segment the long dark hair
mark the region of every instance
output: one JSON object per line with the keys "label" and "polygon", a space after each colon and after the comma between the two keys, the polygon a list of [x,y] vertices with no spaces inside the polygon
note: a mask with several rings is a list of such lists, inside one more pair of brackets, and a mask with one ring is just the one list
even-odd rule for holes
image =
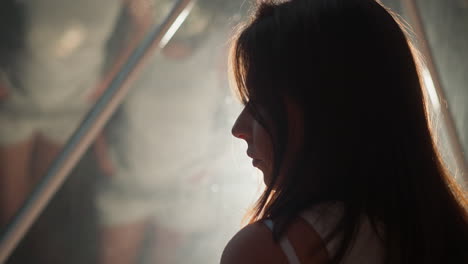
{"label": "long dark hair", "polygon": [[[420,61],[406,34],[405,28],[397,16],[374,0],[293,0],[289,1],[262,1],[256,8],[251,20],[240,28],[234,39],[231,52],[231,67],[239,96],[257,120],[269,130],[274,143],[274,160],[273,179],[258,201],[252,215],[251,222],[273,217],[277,224],[273,234],[276,240],[281,237],[291,221],[303,210],[325,202],[337,201],[344,206],[343,215],[331,236],[341,235],[341,246],[331,259],[331,263],[339,263],[350,247],[358,229],[361,216],[366,215],[385,246],[385,263],[464,263],[468,261],[468,231],[467,198],[448,171],[435,146],[420,76]],[[295,166],[278,180],[280,169],[288,142],[288,119],[286,114],[285,97],[295,102],[304,114],[304,146],[295,159]],[[264,122],[268,117],[274,122]]]}

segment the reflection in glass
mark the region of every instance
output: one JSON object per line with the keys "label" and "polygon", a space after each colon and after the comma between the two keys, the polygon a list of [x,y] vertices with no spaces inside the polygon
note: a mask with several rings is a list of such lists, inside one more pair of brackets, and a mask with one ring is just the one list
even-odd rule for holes
{"label": "reflection in glass", "polygon": [[[103,64],[106,56],[105,49],[107,41],[113,29],[121,8],[121,2],[111,0],[97,1],[65,1],[59,0],[23,1],[2,1],[3,10],[10,19],[8,26],[3,28],[7,33],[12,30],[10,47],[15,49],[9,61],[3,62],[0,71],[2,94],[0,109],[0,177],[1,181],[0,214],[0,224],[5,225],[22,203],[32,188],[37,183],[49,164],[72,133],[93,102],[93,92],[103,71]],[[6,53],[11,51],[4,49]]]}
{"label": "reflection in glass", "polygon": [[[240,17],[241,1],[224,2],[215,0],[198,1],[185,22],[161,52],[155,55],[135,85],[132,92],[89,153],[85,156],[63,187],[10,259],[9,263],[205,263],[217,262],[225,243],[239,227],[241,218],[254,196],[258,182],[247,169],[240,166],[249,162],[235,160],[243,157],[232,157],[230,127],[239,109],[230,96],[227,85],[226,64],[227,40],[232,26]],[[43,38],[31,40],[32,45],[40,54],[39,58],[23,47],[8,68],[14,75],[5,70],[5,80],[23,85],[29,80],[21,70],[38,78],[30,83],[43,84],[45,94],[36,89],[32,92],[38,99],[38,104],[48,110],[40,112],[32,120],[47,118],[57,124],[61,117],[70,122],[66,132],[58,133],[62,138],[47,162],[38,161],[44,168],[38,174],[42,174],[48,163],[73,131],[84,114],[102,93],[111,75],[119,70],[116,66],[149,25],[154,26],[161,22],[170,11],[175,1],[166,0],[101,1],[78,1],[72,4],[47,0],[19,4],[25,23],[40,15],[49,14],[42,28],[48,35],[36,34]],[[49,63],[53,66],[37,69],[38,63],[21,68],[20,64],[42,59],[39,64]],[[54,95],[56,106],[49,102],[48,93]],[[34,135],[42,135],[44,131],[34,128]],[[76,120],[69,117],[68,113],[76,113]],[[28,189],[32,188],[36,181],[28,184]],[[35,156],[29,160],[35,162],[39,159]],[[44,47],[49,53],[40,50],[39,46]],[[58,15],[50,15],[54,9]],[[15,210],[21,205],[19,200]]]}
{"label": "reflection in glass", "polygon": [[[216,263],[228,236],[226,231],[237,226],[242,217],[226,218],[227,210],[240,211],[238,206],[247,205],[255,190],[241,178],[241,172],[233,167],[228,145],[229,139],[230,116],[234,116],[228,93],[225,62],[229,29],[225,22],[228,15],[214,17],[222,11],[223,6],[208,5],[202,1],[192,11],[183,25],[160,53],[156,55],[133,91],[124,103],[120,111],[108,128],[108,153],[112,169],[98,190],[96,201],[101,228],[101,240],[100,263],[134,263],[140,255],[148,263]],[[148,248],[146,252],[140,252],[145,244]]]}

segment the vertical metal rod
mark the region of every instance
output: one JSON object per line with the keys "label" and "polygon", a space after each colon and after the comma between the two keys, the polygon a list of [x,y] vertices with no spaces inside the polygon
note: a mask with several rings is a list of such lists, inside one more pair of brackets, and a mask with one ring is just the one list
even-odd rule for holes
{"label": "vertical metal rod", "polygon": [[28,198],[24,205],[5,229],[5,231],[0,238],[0,263],[4,263],[28,230],[66,179],[69,174],[72,170],[126,96],[130,88],[130,84],[137,78],[137,75],[150,59],[150,55],[159,50],[163,45],[162,40],[167,39],[167,35],[173,33],[182,23],[189,13],[196,0],[179,0],[171,12],[162,24],[153,30],[149,34],[135,50],[112,81],[109,86],[93,107],[57,157],[44,177]]}
{"label": "vertical metal rod", "polygon": [[[446,96],[441,82],[440,75],[435,64],[433,53],[428,42],[426,32],[416,0],[402,0],[405,9],[419,40],[419,48],[423,55],[426,61],[426,65],[430,74],[436,91],[439,97],[441,102],[446,102]],[[450,148],[453,152],[456,165],[460,171],[461,175],[463,181],[468,181],[466,172],[468,171],[468,167],[465,160],[464,153],[461,142],[456,129],[454,120],[452,115],[446,104],[441,103],[440,106],[442,124],[447,130]]]}

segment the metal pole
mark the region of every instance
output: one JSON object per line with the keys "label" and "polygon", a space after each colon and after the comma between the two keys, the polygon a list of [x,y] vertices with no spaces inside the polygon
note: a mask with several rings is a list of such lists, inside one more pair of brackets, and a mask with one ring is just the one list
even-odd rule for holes
{"label": "metal pole", "polygon": [[[441,82],[440,75],[435,64],[432,50],[426,36],[426,32],[416,0],[402,0],[403,4],[417,36],[419,40],[419,48],[423,55],[426,61],[426,65],[431,76],[436,92],[439,97],[441,102],[446,102],[446,98],[442,83]],[[456,165],[460,172],[461,180],[466,181],[468,166],[465,161],[463,149],[455,125],[453,118],[446,104],[441,103],[440,106],[442,124],[447,130],[450,148],[453,152]]]}
{"label": "metal pole", "polygon": [[28,230],[66,179],[69,174],[99,133],[126,96],[130,88],[130,84],[137,78],[137,74],[150,59],[150,55],[162,48],[172,36],[188,15],[196,0],[179,0],[171,12],[162,24],[153,30],[149,34],[135,50],[112,81],[109,86],[90,111],[55,160],[41,182],[34,190],[18,213],[6,228],[0,239],[0,263],[4,263]]}

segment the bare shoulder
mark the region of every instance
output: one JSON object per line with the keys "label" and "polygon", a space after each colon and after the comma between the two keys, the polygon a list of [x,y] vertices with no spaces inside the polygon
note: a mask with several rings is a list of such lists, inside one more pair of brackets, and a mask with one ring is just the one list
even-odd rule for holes
{"label": "bare shoulder", "polygon": [[282,264],[287,263],[287,259],[282,252],[280,247],[274,242],[271,231],[262,223],[255,223],[247,226],[240,230],[229,242],[225,248],[221,260],[221,264],[236,264],[240,263],[251,264],[261,264],[265,263],[278,264]]}

